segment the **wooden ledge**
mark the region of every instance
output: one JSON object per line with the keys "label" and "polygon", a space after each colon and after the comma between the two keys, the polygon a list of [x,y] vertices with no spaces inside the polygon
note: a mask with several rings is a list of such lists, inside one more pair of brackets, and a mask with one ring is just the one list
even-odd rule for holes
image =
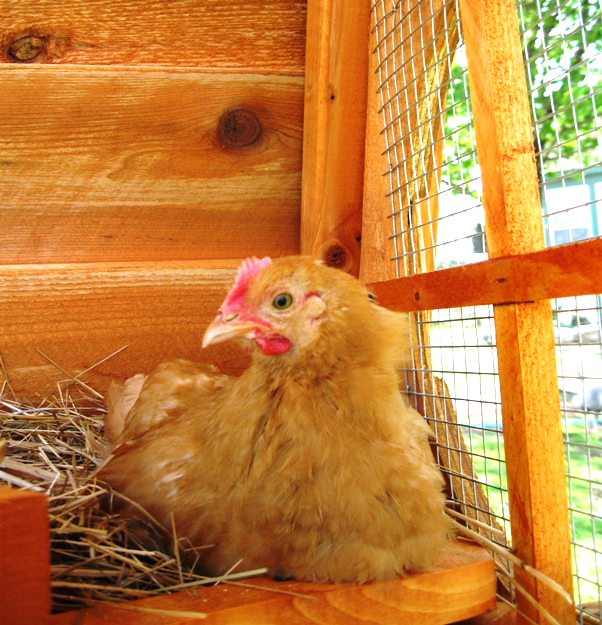
{"label": "wooden ledge", "polygon": [[385,624],[423,625],[450,623],[479,615],[496,608],[496,577],[492,558],[480,546],[458,539],[447,546],[433,571],[386,582],[361,585],[353,584],[324,584],[300,582],[278,582],[265,578],[250,579],[240,584],[227,584],[128,602],[127,609],[116,607],[99,607],[52,616],[49,620],[50,625],[116,625],[134,623],[138,625],[171,625],[193,623],[194,619],[176,615],[161,615],[156,612],[132,611],[129,607],[153,608],[157,610],[199,611],[208,614],[203,622],[211,625],[234,624],[239,625],[300,624],[345,625],[374,623]]}
{"label": "wooden ledge", "polygon": [[448,543],[433,571],[386,582],[369,584],[323,584],[292,581],[276,582],[267,578],[253,578],[237,584],[230,583],[128,602],[112,606],[103,606],[49,616],[49,546],[46,504],[44,494],[0,487],[0,620],[3,625],[97,625],[134,623],[141,625],[185,625],[196,621],[182,614],[159,614],[157,610],[206,612],[204,623],[245,625],[296,624],[348,625],[369,623],[419,625],[451,623],[480,615],[496,607],[496,578],[493,559],[481,547],[461,539]]}
{"label": "wooden ledge", "polygon": [[595,238],[518,255],[494,258],[485,261],[372,283],[368,285],[381,305],[397,310],[412,311],[490,304],[504,304],[599,293],[602,289],[602,237]]}

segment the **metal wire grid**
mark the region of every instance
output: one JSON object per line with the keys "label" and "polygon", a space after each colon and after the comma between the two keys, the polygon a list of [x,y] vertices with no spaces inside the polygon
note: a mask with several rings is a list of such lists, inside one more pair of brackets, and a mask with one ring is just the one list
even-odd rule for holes
{"label": "metal wire grid", "polygon": [[391,233],[395,252],[394,259],[398,275],[406,275],[487,258],[483,230],[484,219],[480,191],[480,177],[469,97],[466,56],[461,34],[457,0],[419,2],[382,0],[373,4],[374,22],[373,30],[378,42],[374,52],[377,56],[380,85],[379,89],[388,169],[384,174],[390,179]]}
{"label": "metal wire grid", "polygon": [[583,623],[587,613],[602,617],[601,601],[602,595],[602,348],[600,329],[600,320],[602,316],[602,297],[598,295],[556,299],[554,305],[554,330],[556,339],[559,375],[559,384],[563,424],[575,582],[576,601],[581,607],[581,618]]}
{"label": "metal wire grid", "polygon": [[556,245],[599,235],[602,216],[602,62],[602,10],[599,0],[518,0],[517,4],[531,105],[534,138],[541,189],[544,224],[548,245]]}
{"label": "metal wire grid", "polygon": [[[407,83],[415,89],[419,78],[406,68],[414,62],[425,68],[424,52],[433,44],[421,38],[419,46],[402,45],[417,32],[411,21],[421,20],[420,5],[380,2],[373,5],[381,86],[380,93],[389,166],[392,236],[397,248],[394,260],[399,276],[467,261],[457,243],[480,237],[481,211],[473,129],[470,123],[470,107],[461,33],[455,63],[451,46],[441,57],[447,64],[447,79],[440,82],[440,93],[447,92],[446,101],[430,117],[428,107],[416,105],[422,101],[438,102],[428,94],[411,102],[400,86]],[[562,3],[577,7],[571,29],[557,0],[542,0],[538,3],[518,1],[534,122],[534,136],[540,180],[545,231],[548,244],[569,242],[598,234],[602,177],[600,166],[600,90],[602,70],[602,37],[592,38],[595,23],[601,24],[599,2]],[[479,514],[478,486],[484,489],[495,517],[509,535],[508,504],[493,327],[491,310],[467,309],[416,314],[415,367],[408,371],[408,392],[416,407],[442,426],[436,429],[439,459],[444,467],[451,451],[466,459],[466,449],[475,472],[461,466],[459,474],[448,464],[444,470],[456,488],[454,495],[465,507],[468,501]],[[563,418],[576,581],[576,599],[581,607],[581,622],[590,622],[588,615],[600,617],[602,546],[602,352],[599,335],[602,319],[600,295],[594,304],[557,302],[554,319],[558,356],[560,396]],[[435,153],[437,115],[446,117],[443,158],[438,162]],[[468,210],[453,210],[449,197],[469,190],[476,201]],[[457,236],[459,216],[477,213],[463,224],[463,236]],[[436,257],[434,267],[415,257],[426,253]],[[460,422],[464,441],[452,434]],[[428,177],[440,181],[434,189],[425,182]],[[461,27],[457,19],[445,26]],[[580,61],[573,59],[581,44]],[[563,323],[570,312],[573,320]],[[568,104],[560,96],[569,95]]]}
{"label": "metal wire grid", "polygon": [[[535,149],[542,202],[542,218],[548,246],[571,242],[599,235],[602,216],[602,8],[599,0],[518,0],[517,5],[531,108]],[[600,331],[602,322],[601,297],[594,295],[555,300],[553,320],[556,342],[570,512],[576,601],[581,606],[580,619],[585,624],[588,613],[602,619],[602,351]]]}
{"label": "metal wire grid", "polygon": [[[420,336],[430,336],[428,351],[420,349],[407,376],[419,379],[418,383],[408,383],[407,392],[413,405],[425,413],[435,432],[437,457],[443,472],[451,485],[453,497],[467,515],[501,527],[510,536],[508,498],[501,416],[501,405],[492,310],[490,306],[432,310],[432,319],[419,314],[413,344],[420,344]],[[449,465],[450,452],[459,458],[459,466]]]}
{"label": "metal wire grid", "polygon": [[[423,0],[419,2],[380,0],[373,3],[373,31],[377,44],[374,50],[378,63],[380,103],[388,164],[389,191],[391,231],[397,275],[412,274],[485,258],[482,204],[464,49],[456,0]],[[416,314],[413,325],[414,366],[407,370],[408,393],[413,404],[429,419],[435,432],[438,460],[448,479],[452,495],[465,515],[502,527],[509,536],[508,499],[500,411],[500,398],[491,306]]]}

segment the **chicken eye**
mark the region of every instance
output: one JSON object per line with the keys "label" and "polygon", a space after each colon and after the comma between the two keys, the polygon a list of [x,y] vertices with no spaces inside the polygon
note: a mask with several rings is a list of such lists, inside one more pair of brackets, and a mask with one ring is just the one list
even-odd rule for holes
{"label": "chicken eye", "polygon": [[290,307],[293,302],[293,298],[291,294],[286,292],[278,293],[274,298],[272,302],[272,306],[277,310],[284,310]]}

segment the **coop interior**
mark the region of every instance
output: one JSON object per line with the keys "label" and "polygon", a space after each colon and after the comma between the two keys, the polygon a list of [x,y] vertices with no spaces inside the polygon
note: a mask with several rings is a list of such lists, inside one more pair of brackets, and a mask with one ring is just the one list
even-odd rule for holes
{"label": "coop interior", "polygon": [[[322,0],[94,1],[68,3],[36,0],[5,5],[0,16],[0,390],[0,622],[9,623],[115,622],[174,623],[208,614],[207,622],[440,623],[472,618],[472,623],[600,623],[602,594],[602,132],[602,15],[598,0]],[[465,528],[438,571],[378,586],[275,584],[254,577],[253,586],[202,586],[135,602],[99,600],[90,576],[83,605],[59,605],[70,591],[69,568],[49,560],[48,508],[68,509],[63,477],[80,488],[81,465],[93,469],[99,460],[87,443],[102,432],[102,396],[109,384],[174,357],[214,363],[225,373],[237,374],[249,364],[246,353],[227,344],[201,350],[201,337],[227,292],[241,258],[308,254],[361,278],[382,306],[410,313],[412,357],[401,374],[404,392],[433,428],[435,456],[445,477],[450,515]],[[85,450],[51,448],[49,435],[83,431]],[[56,552],[62,544],[55,522],[49,539]],[[15,454],[35,448],[42,465]]]}

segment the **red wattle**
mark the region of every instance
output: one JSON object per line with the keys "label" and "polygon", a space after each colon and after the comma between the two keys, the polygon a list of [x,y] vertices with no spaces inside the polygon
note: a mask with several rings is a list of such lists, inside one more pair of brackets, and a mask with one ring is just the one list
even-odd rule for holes
{"label": "red wattle", "polygon": [[290,348],[292,344],[290,340],[284,336],[275,334],[266,336],[259,335],[254,339],[266,355],[276,355],[284,353]]}

